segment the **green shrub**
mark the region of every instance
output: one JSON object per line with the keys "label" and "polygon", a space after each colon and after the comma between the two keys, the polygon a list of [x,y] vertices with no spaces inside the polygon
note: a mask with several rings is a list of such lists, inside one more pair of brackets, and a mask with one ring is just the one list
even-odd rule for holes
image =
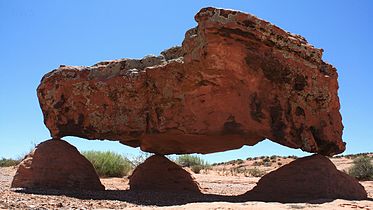
{"label": "green shrub", "polygon": [[135,156],[132,159],[131,157],[131,162],[135,169],[135,167],[136,167],[145,161],[145,160],[151,156],[152,156],[152,153],[151,153],[140,151],[139,155]]}
{"label": "green shrub", "polygon": [[193,165],[192,164],[191,169],[194,173],[199,174],[202,169],[204,169],[204,166],[200,165]]}
{"label": "green shrub", "polygon": [[209,168],[209,164],[206,161],[199,157],[195,155],[191,155],[187,154],[186,155],[182,155],[178,156],[175,160],[175,162],[183,167],[190,167],[193,172],[196,173],[201,173],[199,172],[203,169],[207,169]]}
{"label": "green shrub", "polygon": [[277,155],[273,155],[269,158],[272,160],[275,160],[277,157]]}
{"label": "green shrub", "polygon": [[268,167],[272,166],[272,163],[268,161],[263,161],[263,166]]}
{"label": "green shrub", "polygon": [[252,166],[259,166],[263,165],[263,162],[261,161],[254,161],[252,164]]}
{"label": "green shrub", "polygon": [[18,165],[21,161],[22,160],[17,160],[9,158],[4,158],[0,159],[0,167],[5,167],[14,166]]}
{"label": "green shrub", "polygon": [[230,160],[230,161],[225,162],[225,166],[226,164],[230,164],[234,165],[235,161],[234,160]]}
{"label": "green shrub", "polygon": [[207,165],[207,162],[205,161],[201,158],[195,155],[191,155],[187,154],[185,155],[181,155],[177,157],[175,161],[177,163],[183,167],[190,167],[196,165]]}
{"label": "green shrub", "polygon": [[235,165],[238,164],[242,164],[245,162],[241,159],[235,159],[237,160],[232,160],[225,163]]}
{"label": "green shrub", "polygon": [[373,153],[369,152],[371,153],[360,153],[354,154],[340,155],[344,157],[345,157],[349,159],[354,159],[359,157],[364,156],[372,155]]}
{"label": "green shrub", "polygon": [[86,151],[81,153],[91,162],[99,176],[102,177],[122,177],[126,175],[128,175],[129,171],[133,168],[133,164],[125,157],[121,155],[114,152],[106,151],[108,152],[94,151]]}
{"label": "green shrub", "polygon": [[245,173],[245,177],[246,176],[261,177],[266,174],[266,172],[255,167],[256,168],[247,169]]}
{"label": "green shrub", "polygon": [[366,156],[364,156],[354,159],[353,164],[353,166],[349,169],[348,173],[349,175],[354,177],[359,180],[373,180],[373,166],[371,162],[371,158]]}
{"label": "green shrub", "polygon": [[294,155],[290,155],[286,158],[293,159],[298,159],[298,157]]}
{"label": "green shrub", "polygon": [[236,164],[243,164],[245,162],[241,159],[237,159],[236,162]]}
{"label": "green shrub", "polygon": [[236,176],[238,174],[244,174],[246,176],[247,169],[246,168],[242,166],[237,166],[239,167],[234,167],[230,168],[230,172],[232,176]]}

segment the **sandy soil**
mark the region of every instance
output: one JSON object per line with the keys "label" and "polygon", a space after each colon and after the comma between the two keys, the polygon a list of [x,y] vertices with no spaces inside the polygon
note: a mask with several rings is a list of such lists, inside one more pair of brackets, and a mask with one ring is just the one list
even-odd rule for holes
{"label": "sandy soil", "polygon": [[[10,184],[16,169],[15,167],[0,168],[0,209],[18,208],[25,209],[95,209],[99,208],[112,209],[121,209],[125,208],[136,209],[152,209],[156,208],[173,209],[373,209],[373,181],[360,182],[368,192],[369,199],[363,201],[333,200],[318,200],[308,203],[287,203],[265,202],[246,202],[236,196],[244,193],[254,187],[259,179],[255,177],[246,177],[238,173],[233,175],[228,173],[223,175],[218,170],[214,170],[194,175],[197,181],[201,186],[203,194],[180,194],[149,192],[134,192],[128,190],[128,178],[111,178],[101,179],[107,190],[104,192],[90,192],[80,193],[76,192],[46,191],[19,191],[10,189]],[[340,170],[349,168],[352,162],[346,158],[332,159],[332,160]],[[261,168],[261,169],[270,171],[279,166],[273,163],[273,167]],[[247,161],[242,164],[251,165]],[[288,160],[283,163],[291,161]]]}

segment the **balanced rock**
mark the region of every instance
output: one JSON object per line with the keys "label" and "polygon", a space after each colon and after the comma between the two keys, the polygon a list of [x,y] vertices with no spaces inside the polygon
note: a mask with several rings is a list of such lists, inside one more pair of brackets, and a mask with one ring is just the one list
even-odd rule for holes
{"label": "balanced rock", "polygon": [[102,185],[96,172],[91,163],[83,156],[79,152],[75,147],[63,140],[47,140],[47,141],[40,143],[31,153],[26,156],[20,164],[11,185],[12,188],[36,188],[49,189],[70,190],[74,190],[78,191],[83,190],[105,190],[104,186]]}
{"label": "balanced rock", "polygon": [[191,174],[175,163],[171,161],[167,158],[163,156],[159,155],[154,155],[143,162],[143,163],[136,167],[129,179],[130,190],[145,190],[173,192],[181,192],[186,191],[199,193],[200,191],[199,185],[195,181]]}
{"label": "balanced rock", "polygon": [[254,145],[266,138],[283,145],[325,155],[331,155],[343,152],[346,144],[342,141],[342,122],[339,110],[338,86],[336,69],[322,60],[322,49],[318,49],[309,44],[303,37],[289,33],[270,23],[245,13],[208,7],[200,10],[195,16],[198,26],[187,31],[181,47],[174,47],[161,53],[161,56],[149,56],[142,59],[124,59],[101,62],[90,67],[72,66],[62,66],[45,75],[38,88],[38,97],[44,116],[44,121],[54,139],[66,136],[75,136],[91,139],[119,140],[123,144],[160,154],[209,153],[239,148],[245,145]]}
{"label": "balanced rock", "polygon": [[338,199],[361,200],[367,198],[367,193],[362,185],[354,178],[338,170],[332,162],[328,158],[321,155],[314,155],[298,159],[262,177],[257,184],[251,191],[247,192],[245,196],[250,200],[274,201],[279,202],[305,202],[320,199]]}

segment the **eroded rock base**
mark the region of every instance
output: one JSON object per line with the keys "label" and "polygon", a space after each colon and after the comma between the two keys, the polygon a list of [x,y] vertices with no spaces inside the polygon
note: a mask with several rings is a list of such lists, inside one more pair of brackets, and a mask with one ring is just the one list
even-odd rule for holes
{"label": "eroded rock base", "polygon": [[338,170],[332,162],[327,157],[320,155],[314,155],[298,159],[262,177],[254,188],[245,194],[249,200],[284,202],[305,202],[320,199],[337,199],[358,200],[367,199],[367,193],[362,185],[354,178]]}
{"label": "eroded rock base", "polygon": [[186,191],[200,193],[200,190],[199,186],[190,173],[185,170],[180,166],[161,155],[153,155],[144,162],[137,167],[129,178],[130,190],[145,190],[158,191],[175,192]]}
{"label": "eroded rock base", "polygon": [[83,156],[79,152],[74,146],[63,140],[57,140],[53,139],[41,143],[29,154],[21,162],[11,185],[12,188],[43,189],[74,190],[80,191],[81,190],[104,190],[105,188],[101,183],[97,174],[91,163]]}

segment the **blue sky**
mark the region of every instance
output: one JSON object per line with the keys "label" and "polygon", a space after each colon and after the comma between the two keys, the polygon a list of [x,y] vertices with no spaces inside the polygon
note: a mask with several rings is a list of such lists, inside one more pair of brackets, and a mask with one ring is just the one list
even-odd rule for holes
{"label": "blue sky", "polygon": [[[36,144],[50,138],[49,133],[44,124],[36,93],[36,89],[43,75],[61,64],[72,65],[92,65],[99,61],[128,57],[139,58],[149,54],[158,54],[164,49],[181,44],[186,30],[196,25],[193,17],[202,7],[211,6],[235,9],[250,13],[269,21],[290,32],[300,34],[316,47],[324,49],[324,59],[335,66],[338,70],[339,76],[341,111],[345,128],[343,137],[347,144],[346,153],[373,152],[373,55],[372,51],[373,27],[373,1],[365,0],[318,0],[308,1],[290,0],[202,1],[193,0],[183,1],[122,1],[118,0],[92,1],[60,0],[40,1],[0,0],[0,145],[0,157],[17,157],[27,152]],[[283,155],[306,155],[299,150],[289,149],[271,142],[266,141],[253,147],[245,147],[239,150],[213,154],[203,156],[211,162],[254,156],[276,154]],[[75,138],[64,138],[81,150],[111,150],[130,155],[138,154],[139,149],[133,149],[115,142],[103,141],[91,141]]]}

